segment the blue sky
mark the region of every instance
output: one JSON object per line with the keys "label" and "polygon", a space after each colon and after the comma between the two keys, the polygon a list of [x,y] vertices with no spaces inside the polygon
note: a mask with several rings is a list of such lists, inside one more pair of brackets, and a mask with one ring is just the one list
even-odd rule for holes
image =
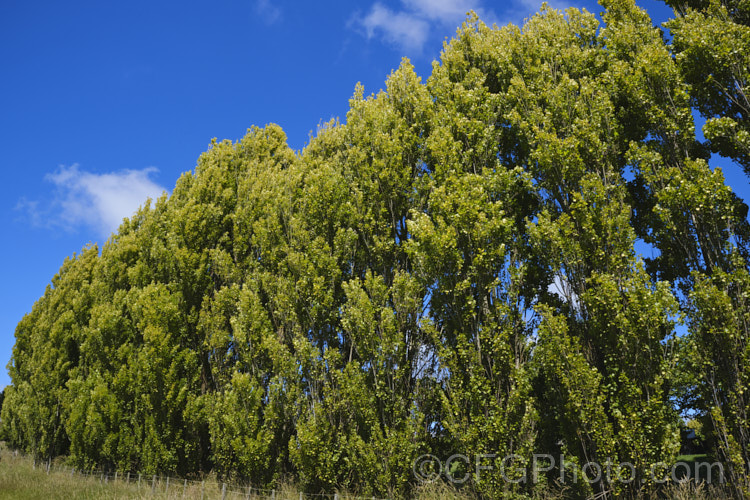
{"label": "blue sky", "polygon": [[[5,235],[0,257],[5,264],[0,302],[0,366],[10,361],[16,323],[29,311],[66,258],[90,242],[103,243],[111,232],[147,198],[170,190],[181,173],[191,169],[212,138],[239,140],[249,126],[276,122],[284,128],[294,149],[302,148],[317,125],[334,117],[344,118],[356,82],[363,82],[367,93],[377,92],[404,55],[410,58],[423,79],[429,76],[431,61],[439,55],[444,37],[451,37],[469,9],[475,9],[485,21],[519,24],[542,4],[531,0],[389,0],[353,2],[272,2],[265,0],[82,2],[20,2],[0,0],[0,149],[4,181],[0,187],[0,231]],[[729,161],[717,159],[735,190],[743,195],[748,181]],[[658,1],[640,1],[656,21],[664,21],[670,12]],[[592,1],[560,1],[551,5],[584,7],[596,13],[602,10]],[[0,367],[0,388],[10,383],[6,371]]]}

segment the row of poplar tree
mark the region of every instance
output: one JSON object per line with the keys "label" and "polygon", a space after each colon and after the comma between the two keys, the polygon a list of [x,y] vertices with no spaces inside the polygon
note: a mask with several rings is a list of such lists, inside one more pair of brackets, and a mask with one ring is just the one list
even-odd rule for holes
{"label": "row of poplar tree", "polygon": [[[417,483],[412,464],[421,454],[516,455],[529,463],[535,452],[566,456],[568,476],[587,462],[632,462],[637,481],[570,482],[565,489],[572,498],[598,493],[624,497],[655,488],[647,473],[654,462],[672,463],[679,452],[681,411],[703,422],[703,435],[738,498],[749,492],[750,288],[747,209],[707,160],[713,150],[750,169],[750,104],[745,93],[750,67],[750,4],[745,0],[672,0],[677,16],[667,24],[671,41],[632,0],[602,0],[602,21],[588,11],[544,9],[522,26],[489,27],[471,16],[446,47],[423,83],[407,60],[388,77],[385,90],[367,97],[358,85],[344,123],[327,122],[301,152],[291,150],[280,127],[252,128],[239,142],[215,141],[168,195],[144,206],[101,247],[89,246],[65,262],[43,295],[18,325],[2,415],[2,437],[42,458],[68,455],[77,466],[184,474],[214,471],[222,477],[265,484],[291,479],[310,492],[342,487],[365,494],[408,496]],[[485,496],[528,495],[559,478],[559,467],[540,477],[541,484],[506,482],[496,466],[464,485]],[[693,108],[706,118],[704,142],[696,141]]]}

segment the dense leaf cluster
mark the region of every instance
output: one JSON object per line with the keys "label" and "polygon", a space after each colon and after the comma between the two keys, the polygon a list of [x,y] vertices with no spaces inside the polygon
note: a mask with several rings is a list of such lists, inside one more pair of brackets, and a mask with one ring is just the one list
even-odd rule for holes
{"label": "dense leaf cluster", "polygon": [[[543,9],[522,27],[491,28],[471,16],[443,51],[424,84],[407,61],[388,77],[385,90],[369,97],[357,86],[345,123],[327,122],[302,152],[292,152],[280,127],[251,128],[240,142],[214,141],[192,172],[182,175],[172,193],[142,207],[101,249],[92,245],[64,263],[43,296],[18,325],[2,416],[4,438],[42,458],[68,454],[78,466],[187,474],[211,471],[264,485],[291,478],[310,492],[342,487],[368,494],[406,496],[419,483],[411,467],[418,455],[488,455],[481,473],[463,486],[489,497],[531,495],[561,479],[559,466],[533,482],[512,482],[502,475],[502,458],[515,453],[519,466],[530,466],[534,452],[566,457],[565,490],[572,498],[596,494],[626,496],[653,489],[651,465],[673,462],[680,449],[680,404],[705,420],[704,436],[728,468],[739,497],[748,490],[749,274],[746,262],[747,208],[707,163],[707,148],[696,141],[691,106],[718,117],[706,127],[747,127],[746,109],[697,81],[707,65],[739,64],[747,77],[747,51],[712,54],[690,28],[702,18],[727,20],[728,5],[713,2],[684,8],[673,24],[674,47],[668,46],[645,12],[628,0],[603,0],[602,24],[588,11]],[[574,481],[585,462],[633,463],[637,481]],[[721,143],[718,131],[710,144],[744,161],[742,139]],[[675,326],[685,319],[690,333],[678,339]],[[740,25],[725,30],[729,45]],[[653,249],[644,261],[635,247]]]}

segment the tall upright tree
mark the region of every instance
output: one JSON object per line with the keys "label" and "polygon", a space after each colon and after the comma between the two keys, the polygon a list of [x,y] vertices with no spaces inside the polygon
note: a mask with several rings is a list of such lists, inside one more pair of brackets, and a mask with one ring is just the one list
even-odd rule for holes
{"label": "tall upright tree", "polygon": [[[747,318],[747,209],[707,161],[708,149],[696,141],[691,105],[711,116],[705,132],[713,147],[743,162],[745,54],[734,52],[746,21],[744,2],[696,2],[672,23],[676,57],[644,11],[631,0],[604,0],[601,21],[585,10],[544,8],[522,26],[490,27],[471,14],[423,82],[406,59],[387,79],[385,89],[368,97],[358,84],[344,123],[328,122],[301,152],[292,151],[280,126],[252,127],[240,141],[215,141],[171,192],[137,211],[101,249],[92,246],[68,261],[18,327],[1,421],[4,438],[44,459],[67,453],[78,466],[191,475],[213,471],[220,476],[269,486],[291,476],[309,493],[344,488],[368,495],[409,497],[418,483],[411,466],[420,454],[479,456],[482,474],[463,486],[484,497],[532,498],[562,476],[572,497],[631,497],[657,493],[650,467],[674,459],[680,442],[674,391],[691,391],[695,408],[711,422],[711,431],[738,498],[748,491]],[[507,480],[534,466],[533,453],[566,457],[536,483]],[[691,24],[723,30],[717,56],[689,30]],[[630,463],[634,467],[584,482],[587,463]],[[453,461],[447,476],[460,480],[477,465]],[[678,341],[674,329],[684,313],[690,334]],[[637,251],[644,242],[657,256],[642,260]],[[693,375],[688,384],[675,385],[684,372]]]}
{"label": "tall upright tree", "polygon": [[703,132],[712,150],[736,161],[750,174],[750,97],[749,93],[750,75],[750,4],[744,0],[666,0],[667,4],[673,7],[677,16],[666,24],[673,36],[673,47],[679,66],[691,88],[691,102],[707,120],[703,128]]}

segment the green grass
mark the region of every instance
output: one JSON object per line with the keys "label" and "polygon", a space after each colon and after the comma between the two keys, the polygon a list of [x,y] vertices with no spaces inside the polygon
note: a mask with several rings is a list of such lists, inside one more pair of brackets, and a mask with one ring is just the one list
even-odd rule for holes
{"label": "green grass", "polygon": [[[70,474],[71,469],[57,464],[48,474],[43,466],[34,467],[31,458],[21,456],[15,457],[8,450],[0,450],[0,500],[75,499],[191,499],[218,500],[222,498],[221,485],[215,481],[189,482],[186,486],[184,481],[172,478],[168,485],[166,479],[158,479],[152,483],[152,477],[142,477],[138,486],[138,476],[131,476],[129,483],[121,474],[116,481],[110,477],[105,483],[100,476],[92,475]],[[416,497],[425,500],[470,500],[470,496],[460,495],[453,489],[441,484],[435,484],[422,487]],[[278,500],[298,500],[300,497],[298,489],[291,484],[275,490],[274,497]],[[245,499],[247,495],[247,488],[227,485],[226,499]],[[254,491],[250,498],[256,500],[262,498],[270,498],[270,491]],[[307,500],[313,499],[322,500],[326,497],[319,496],[305,496]],[[352,497],[342,493],[338,498],[345,500]]]}
{"label": "green grass", "polygon": [[676,461],[678,462],[682,461],[691,463],[696,462],[702,462],[709,461],[710,457],[706,454],[695,454],[693,455],[679,455]]}
{"label": "green grass", "polygon": [[[138,475],[119,475],[115,481],[111,475],[105,482],[100,474],[83,475],[78,472],[71,473],[71,468],[61,462],[53,465],[48,473],[43,465],[34,466],[32,458],[21,455],[16,456],[4,447],[4,443],[0,442],[0,500],[73,499],[157,499],[220,500],[222,496],[222,484],[215,480],[197,481],[190,481],[186,484],[184,480],[172,478],[167,482],[166,478],[158,478],[154,481],[152,476],[141,476],[139,485]],[[454,489],[441,484],[435,484],[422,487],[416,497],[425,500],[469,500],[470,496],[459,495]],[[300,496],[299,491],[293,484],[280,487],[274,491],[274,499],[279,500],[299,500]],[[226,484],[226,500],[241,499],[247,498],[248,491],[246,487]],[[267,490],[259,491],[251,491],[250,499],[271,498],[271,491]],[[338,497],[342,500],[354,499],[345,493],[341,493]],[[304,496],[308,499],[323,500],[327,497],[317,496]]]}
{"label": "green grass", "polygon": [[[209,500],[222,498],[221,485],[214,481],[199,482],[193,481],[186,483],[182,480],[161,478],[142,477],[139,485],[137,474],[130,477],[121,475],[115,480],[111,476],[105,481],[101,475],[83,475],[79,473],[71,473],[71,469],[60,465],[53,466],[48,474],[43,466],[35,466],[30,458],[21,456],[15,457],[9,451],[0,451],[0,500],[11,499],[31,500],[36,499],[146,499],[202,499]],[[246,498],[247,489],[227,485],[226,499]],[[280,500],[287,498],[299,499],[297,491],[287,488],[276,491],[276,498]],[[257,493],[250,497],[256,499],[260,497]]]}
{"label": "green grass", "polygon": [[[694,454],[692,455],[681,455],[677,457],[676,463],[683,463],[688,465],[687,471],[684,467],[679,467],[676,471],[676,476],[681,479],[686,476],[697,484],[707,480],[707,469],[705,465],[698,467],[698,464],[710,464],[715,462],[708,454]],[[715,481],[716,481],[716,478],[711,478]],[[698,474],[696,478],[696,470]]]}
{"label": "green grass", "polygon": [[12,459],[9,454],[3,454],[0,464],[0,499],[68,499],[72,498],[83,499],[108,499],[143,498],[136,487],[123,483],[113,484],[109,483],[105,484],[97,479],[66,474],[62,472],[52,471],[48,474],[40,468],[34,469],[31,461],[26,458],[20,458]]}
{"label": "green grass", "polygon": [[[163,479],[142,476],[139,486],[137,476],[119,476],[116,481],[110,477],[106,482],[100,476],[85,476],[78,473],[71,474],[70,469],[59,464],[47,473],[44,467],[34,467],[31,458],[21,456],[15,457],[6,450],[0,450],[0,500],[51,499],[191,499],[218,500],[222,498],[221,485],[215,481],[191,482],[172,478],[169,483]],[[671,486],[663,492],[666,498],[681,500],[713,500],[730,497],[719,489],[692,483]],[[459,493],[444,484],[437,483],[423,486],[413,496],[421,500],[467,500],[474,497]],[[295,486],[289,485],[275,490],[276,500],[299,500],[299,491]],[[227,486],[226,499],[245,499],[247,494],[246,488]],[[678,460],[691,464],[709,461],[709,457],[702,455],[682,455]],[[539,493],[538,499],[555,500],[561,498],[558,494],[548,491]],[[253,492],[250,499],[270,498],[270,492]],[[338,498],[346,500],[348,495],[343,494]],[[321,500],[325,497],[305,497]]]}

